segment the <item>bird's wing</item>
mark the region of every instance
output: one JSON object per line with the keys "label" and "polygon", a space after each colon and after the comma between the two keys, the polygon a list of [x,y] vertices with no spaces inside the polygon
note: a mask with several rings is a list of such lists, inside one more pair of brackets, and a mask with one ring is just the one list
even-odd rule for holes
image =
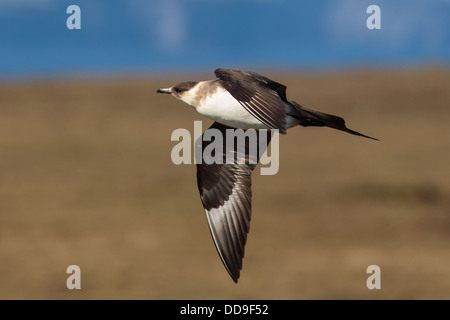
{"label": "bird's wing", "polygon": [[272,129],[279,129],[280,133],[286,134],[286,113],[285,106],[283,101],[286,101],[286,87],[283,85],[267,78],[256,73],[232,69],[225,69],[221,68],[215,70],[215,75],[221,80],[224,87],[248,112],[268,127]]}
{"label": "bird's wing", "polygon": [[[210,164],[203,163],[197,164],[197,181],[202,203],[205,209],[210,231],[221,260],[233,280],[237,283],[242,267],[242,262],[244,255],[244,250],[250,225],[251,215],[251,200],[252,196],[251,183],[251,174],[257,163],[249,163],[249,148],[245,148],[245,163],[241,164],[236,163]],[[225,136],[225,129],[234,129],[216,122],[207,130],[217,129]],[[226,152],[237,153],[237,150],[225,150],[226,144],[224,137],[223,142],[224,150],[217,150],[225,160]],[[264,152],[270,142],[271,136],[270,132],[266,136],[267,144],[262,143],[263,150],[260,154]],[[202,139],[202,152],[212,141],[203,141],[204,133],[200,139]],[[260,137],[258,133],[258,147]]]}

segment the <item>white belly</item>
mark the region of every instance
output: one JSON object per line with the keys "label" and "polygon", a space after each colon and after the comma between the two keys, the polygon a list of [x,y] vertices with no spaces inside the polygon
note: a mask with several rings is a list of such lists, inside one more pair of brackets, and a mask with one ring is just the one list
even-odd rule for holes
{"label": "white belly", "polygon": [[269,129],[264,124],[254,117],[227,91],[225,89],[219,88],[215,94],[207,98],[195,109],[201,114],[218,122],[232,127],[246,129],[254,128],[255,129]]}
{"label": "white belly", "polygon": [[[251,114],[227,91],[223,88],[219,87],[217,92],[202,101],[196,109],[199,113],[207,117],[225,125],[236,128],[249,129],[251,128],[256,129],[270,129]],[[288,128],[298,125],[298,120],[286,114],[287,129]],[[286,111],[293,107],[286,103]]]}

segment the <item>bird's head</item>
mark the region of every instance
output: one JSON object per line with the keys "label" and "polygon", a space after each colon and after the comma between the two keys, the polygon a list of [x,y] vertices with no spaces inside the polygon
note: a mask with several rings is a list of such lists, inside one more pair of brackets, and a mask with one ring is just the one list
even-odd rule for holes
{"label": "bird's head", "polygon": [[169,88],[159,88],[156,93],[161,93],[170,94],[176,98],[179,99],[188,104],[195,107],[195,95],[192,91],[191,89],[195,87],[198,83],[198,82],[189,81],[187,82],[183,82],[176,84],[176,85]]}

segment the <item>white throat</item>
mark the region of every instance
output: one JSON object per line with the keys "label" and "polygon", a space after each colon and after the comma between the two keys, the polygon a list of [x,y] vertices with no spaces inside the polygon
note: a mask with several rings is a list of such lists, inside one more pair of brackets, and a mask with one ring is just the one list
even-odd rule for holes
{"label": "white throat", "polygon": [[184,92],[179,96],[173,96],[180,100],[194,108],[196,108],[199,106],[200,100],[201,95],[199,95],[199,90],[202,86],[205,81],[203,81],[198,83],[188,91]]}

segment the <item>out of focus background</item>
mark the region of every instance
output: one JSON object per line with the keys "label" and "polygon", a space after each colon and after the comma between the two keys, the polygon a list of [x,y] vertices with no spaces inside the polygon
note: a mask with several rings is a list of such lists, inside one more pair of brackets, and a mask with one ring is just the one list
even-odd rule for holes
{"label": "out of focus background", "polygon": [[[377,0],[312,1],[274,0],[166,0],[162,1],[113,0],[0,0],[0,299],[450,299],[450,39],[450,1]],[[216,67],[239,68],[259,72],[288,86],[288,97],[307,107],[345,117],[348,127],[381,140],[373,141],[325,128],[295,128],[280,138],[280,171],[274,176],[253,175],[253,214],[241,279],[237,285],[230,279],[213,245],[197,190],[195,165],[173,165],[171,133],[179,127],[193,131],[193,120],[203,120],[204,129],[212,122],[172,97],[156,95],[156,88],[170,86],[179,81],[212,79]],[[77,264],[81,269],[81,290],[66,289],[66,267]],[[368,265],[381,267],[381,290],[369,290],[366,286]],[[65,11],[71,4],[81,8],[81,29],[68,30],[66,22],[72,15]],[[366,22],[372,14],[365,12],[370,5],[379,5],[381,29],[368,29]]]}

